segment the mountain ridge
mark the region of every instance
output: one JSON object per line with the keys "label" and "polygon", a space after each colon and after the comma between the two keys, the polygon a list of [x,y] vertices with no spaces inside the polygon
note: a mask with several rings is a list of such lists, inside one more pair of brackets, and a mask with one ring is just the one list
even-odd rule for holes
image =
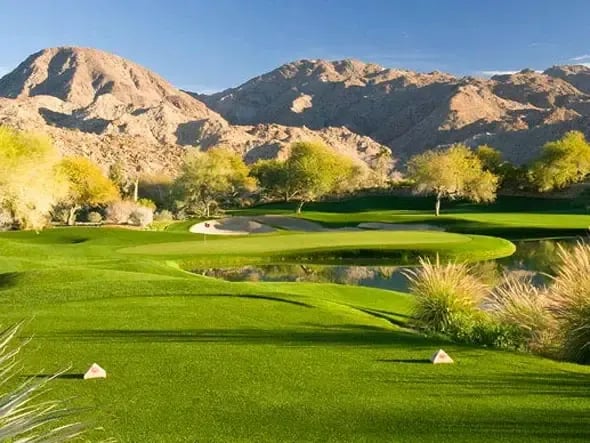
{"label": "mountain ridge", "polygon": [[437,71],[421,73],[403,69],[394,69],[355,60],[326,61],[322,60],[299,60],[281,66],[233,88],[209,95],[198,95],[199,99],[234,124],[271,123],[304,126],[315,129],[327,126],[343,126],[389,147],[396,156],[404,159],[423,150],[457,142],[490,143],[503,151],[510,160],[520,163],[533,159],[543,143],[574,127],[587,133],[590,113],[590,68],[583,65],[554,66],[542,72],[524,69],[516,73],[483,78],[469,76],[461,77]]}
{"label": "mountain ridge", "polygon": [[489,78],[461,77],[437,71],[421,73],[405,69],[395,69],[351,59],[335,61],[304,59],[285,64],[249,80],[237,87],[209,95],[180,90],[154,72],[122,57],[98,49],[67,46],[41,50],[29,56],[11,72],[0,78],[0,123],[21,129],[49,133],[62,153],[88,156],[105,167],[122,158],[132,170],[139,165],[148,172],[174,173],[188,147],[198,145],[205,149],[222,144],[241,153],[249,163],[261,158],[285,158],[292,142],[310,139],[320,140],[360,163],[370,165],[385,150],[391,150],[394,159],[404,160],[427,149],[459,142],[474,145],[488,143],[504,152],[507,158],[517,163],[531,161],[545,141],[557,138],[570,128],[590,132],[590,68],[580,65],[553,66],[542,72],[525,69],[518,72]]}
{"label": "mountain ridge", "polygon": [[178,89],[154,72],[122,57],[96,49],[66,46],[41,50],[29,56],[11,72],[0,79],[0,123],[21,129],[48,132],[63,153],[88,156],[106,167],[120,157],[134,169],[141,163],[144,170],[155,172],[162,170],[172,173],[177,168],[187,147],[198,145],[205,149],[222,144],[242,153],[248,161],[287,155],[289,143],[303,139],[317,139],[322,140],[360,163],[367,163],[384,147],[364,136],[353,134],[346,128],[325,128],[315,131],[305,128],[287,128],[277,124],[255,125],[232,125],[201,101]]}

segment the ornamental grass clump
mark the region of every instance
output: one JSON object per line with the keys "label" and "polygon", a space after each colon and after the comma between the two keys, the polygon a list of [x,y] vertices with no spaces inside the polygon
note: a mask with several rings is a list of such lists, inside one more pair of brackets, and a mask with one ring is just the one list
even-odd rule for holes
{"label": "ornamental grass clump", "polygon": [[[81,423],[64,424],[64,419],[73,413],[60,400],[44,400],[40,398],[47,390],[47,384],[60,374],[51,377],[43,378],[30,378],[12,389],[0,393],[0,442],[12,441],[25,443],[50,442],[60,442],[69,441],[82,434],[82,427]],[[15,344],[16,338],[23,324],[19,324],[0,332],[0,389],[9,383],[14,383],[19,374],[17,357],[21,350],[23,345]]]}
{"label": "ornamental grass clump", "polygon": [[492,289],[484,307],[490,314],[494,321],[513,332],[513,343],[515,347],[537,353],[546,354],[551,352],[555,340],[556,322],[549,309],[550,301],[547,288],[536,287],[529,276],[508,275],[507,273],[499,285]]}
{"label": "ornamental grass clump", "polygon": [[550,291],[551,305],[551,310],[558,323],[558,334],[559,356],[566,360],[584,364],[590,364],[590,244],[579,242],[573,249],[567,250],[560,246],[558,252],[560,260]]}
{"label": "ornamental grass clump", "polygon": [[445,334],[462,341],[469,341],[476,326],[482,322],[485,315],[480,309],[480,305],[488,290],[487,286],[471,273],[471,267],[464,263],[449,263],[441,264],[438,257],[434,262],[427,258],[421,258],[419,262],[420,267],[408,270],[404,273],[409,281],[410,292],[415,296],[416,300],[413,316],[416,326],[429,332]]}

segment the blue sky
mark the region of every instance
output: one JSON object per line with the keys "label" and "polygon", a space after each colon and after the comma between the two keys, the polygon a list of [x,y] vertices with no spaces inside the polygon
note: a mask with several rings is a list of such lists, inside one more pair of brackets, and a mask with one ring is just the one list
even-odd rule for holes
{"label": "blue sky", "polygon": [[590,2],[586,0],[410,0],[208,0],[100,0],[0,0],[0,74],[11,70],[29,54],[46,47],[68,45],[95,47],[119,54],[154,70],[179,87],[197,91],[211,91],[237,85],[252,77],[273,69],[283,63],[302,58],[355,58],[384,65],[421,71],[441,70],[461,75],[482,75],[498,71],[510,71],[524,68],[543,69],[554,64],[590,63]]}

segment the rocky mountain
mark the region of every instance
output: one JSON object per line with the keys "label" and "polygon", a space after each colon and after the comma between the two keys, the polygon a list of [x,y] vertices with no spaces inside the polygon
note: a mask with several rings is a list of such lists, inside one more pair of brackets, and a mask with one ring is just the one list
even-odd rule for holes
{"label": "rocky mountain", "polygon": [[218,145],[228,146],[243,154],[248,161],[285,155],[291,142],[304,139],[321,139],[334,148],[359,161],[369,162],[385,147],[367,137],[353,133],[349,129],[328,127],[317,130],[287,127],[278,124],[232,125],[197,98],[179,90],[161,77],[145,68],[118,56],[94,49],[71,47],[47,49],[31,55],[13,71],[0,79],[0,123],[21,129],[48,132],[63,153],[85,155],[106,167],[121,158],[134,170],[139,164],[145,172],[174,172],[187,147],[199,145],[206,149]]}
{"label": "rocky mountain", "polygon": [[0,124],[48,133],[63,153],[86,155],[106,167],[121,158],[134,170],[138,165],[146,172],[174,172],[188,147],[198,145],[206,149],[219,145],[225,145],[241,153],[249,163],[261,158],[285,157],[292,141],[318,139],[358,161],[370,164],[385,150],[391,149],[394,158],[404,160],[425,149],[457,142],[473,145],[488,143],[503,151],[510,160],[519,163],[529,161],[547,140],[554,139],[571,129],[579,129],[590,135],[590,68],[583,66],[555,66],[541,73],[530,70],[489,78],[458,77],[440,72],[420,73],[349,60],[336,61],[304,60],[286,64],[273,71],[255,78],[238,87],[208,96],[181,91],[153,72],[126,59],[96,49],[63,47],[47,49],[31,55],[13,71],[0,79]]}
{"label": "rocky mountain", "polygon": [[544,142],[558,137],[567,130],[578,129],[590,133],[590,68],[583,66],[558,66],[541,73],[526,69],[518,73],[483,79],[468,77],[461,78],[438,72],[423,74],[405,70],[390,69],[353,60],[334,61],[302,60],[284,65],[273,71],[255,78],[238,87],[208,96],[191,94],[235,124],[262,124],[272,123],[293,126],[303,126],[316,130],[328,127],[343,127],[388,146],[396,156],[403,159],[429,148],[456,142],[465,142],[472,145],[488,143],[503,151],[514,162],[525,162],[534,157]]}

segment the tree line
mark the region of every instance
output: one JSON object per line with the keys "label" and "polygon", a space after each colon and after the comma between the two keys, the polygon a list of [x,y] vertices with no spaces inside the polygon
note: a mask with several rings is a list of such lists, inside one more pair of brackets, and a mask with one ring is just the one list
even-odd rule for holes
{"label": "tree line", "polygon": [[349,193],[368,188],[390,188],[401,183],[411,186],[416,193],[434,196],[436,214],[440,214],[441,202],[446,199],[465,199],[477,202],[494,201],[499,188],[536,190],[542,192],[560,189],[585,179],[590,172],[590,146],[580,131],[570,131],[559,139],[545,144],[538,158],[529,165],[515,166],[504,160],[500,152],[486,144],[473,149],[461,144],[427,151],[408,160],[405,177],[399,178],[389,151],[377,152],[367,165],[337,152],[320,142],[298,142],[291,145],[289,155],[284,159],[260,160],[248,166],[239,154],[227,148],[217,147],[204,151],[197,148],[189,149],[177,175],[173,177],[160,174],[143,174],[120,160],[111,165],[107,174],[90,159],[79,157],[61,157],[47,137],[0,126],[0,228],[40,229],[52,221],[73,225],[79,217],[96,224],[103,220],[147,226],[155,220],[168,220],[193,216],[210,217],[223,207],[241,206],[266,201],[297,202],[296,211],[300,213],[305,204],[329,195]]}
{"label": "tree line", "polygon": [[538,157],[529,164],[517,166],[505,160],[501,152],[487,145],[481,145],[474,149],[462,144],[455,144],[446,148],[430,150],[412,157],[408,163],[407,177],[417,193],[435,196],[435,214],[439,216],[442,199],[464,199],[476,202],[490,202],[495,200],[498,190],[503,189],[507,191],[529,191],[541,193],[564,189],[573,184],[584,181],[590,173],[590,145],[581,131],[569,131],[561,138],[547,143],[543,146]]}

